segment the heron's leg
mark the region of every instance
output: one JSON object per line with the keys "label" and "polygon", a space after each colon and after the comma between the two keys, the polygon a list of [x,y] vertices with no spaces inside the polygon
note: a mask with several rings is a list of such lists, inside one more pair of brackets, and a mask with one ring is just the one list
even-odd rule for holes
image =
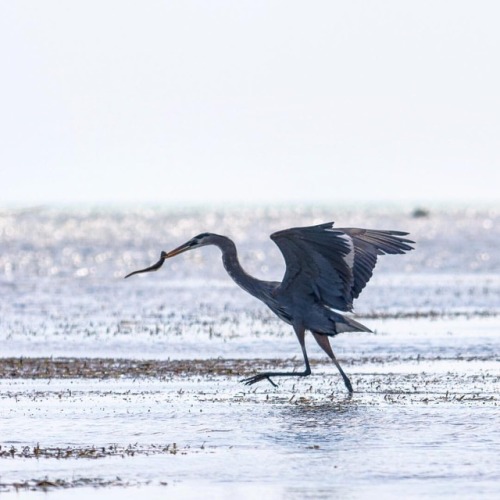
{"label": "heron's leg", "polygon": [[305,328],[301,327],[294,327],[295,332],[299,341],[304,358],[305,366],[305,370],[302,372],[266,372],[255,375],[241,380],[241,382],[247,385],[251,385],[262,380],[267,379],[273,386],[277,387],[277,385],[272,381],[270,377],[293,376],[301,376],[299,377],[307,376],[311,374],[310,364],[307,355],[305,345]]}
{"label": "heron's leg", "polygon": [[315,332],[311,332],[319,345],[327,354],[331,359],[339,371],[342,377],[346,387],[351,395],[353,393],[353,389],[350,380],[344,372],[337,360],[332,350],[329,340],[328,336],[319,334]]}

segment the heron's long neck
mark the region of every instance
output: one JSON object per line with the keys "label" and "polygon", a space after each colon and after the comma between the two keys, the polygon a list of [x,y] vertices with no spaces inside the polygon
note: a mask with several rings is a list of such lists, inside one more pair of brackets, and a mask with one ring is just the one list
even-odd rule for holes
{"label": "heron's long neck", "polygon": [[233,241],[224,236],[219,236],[218,242],[214,243],[222,250],[222,259],[224,267],[233,280],[242,288],[250,294],[254,295],[258,292],[261,281],[253,277],[245,272],[240,263],[238,257],[236,247]]}

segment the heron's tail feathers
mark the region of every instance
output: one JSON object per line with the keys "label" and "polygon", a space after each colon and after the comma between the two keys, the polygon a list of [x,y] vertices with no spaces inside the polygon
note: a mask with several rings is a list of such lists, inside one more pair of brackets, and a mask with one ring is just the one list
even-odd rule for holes
{"label": "heron's tail feathers", "polygon": [[342,320],[336,320],[336,328],[337,332],[350,332],[354,331],[371,332],[373,331],[371,330],[351,317],[342,315]]}

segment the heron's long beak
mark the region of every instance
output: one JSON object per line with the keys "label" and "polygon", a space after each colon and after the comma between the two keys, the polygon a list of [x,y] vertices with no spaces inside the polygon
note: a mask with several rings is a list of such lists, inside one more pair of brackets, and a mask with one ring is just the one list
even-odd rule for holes
{"label": "heron's long beak", "polygon": [[193,246],[191,242],[187,242],[182,245],[176,248],[171,251],[166,253],[166,257],[164,258],[168,258],[173,257],[177,255],[193,248]]}

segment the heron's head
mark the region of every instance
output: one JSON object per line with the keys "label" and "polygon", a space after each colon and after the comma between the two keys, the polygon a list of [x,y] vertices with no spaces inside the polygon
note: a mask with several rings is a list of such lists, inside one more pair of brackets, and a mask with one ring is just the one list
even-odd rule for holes
{"label": "heron's head", "polygon": [[183,252],[204,246],[212,244],[214,239],[216,235],[209,233],[201,233],[188,241],[182,245],[176,248],[169,252],[162,252],[162,256],[163,255],[167,258],[173,257]]}
{"label": "heron's head", "polygon": [[186,251],[201,247],[202,246],[209,245],[214,243],[218,236],[214,234],[210,233],[201,233],[188,241],[182,245],[176,248],[169,252],[162,251],[161,253],[160,260],[155,264],[147,268],[132,272],[124,277],[127,278],[135,274],[155,271],[159,269],[167,258],[173,257],[182,253]]}

